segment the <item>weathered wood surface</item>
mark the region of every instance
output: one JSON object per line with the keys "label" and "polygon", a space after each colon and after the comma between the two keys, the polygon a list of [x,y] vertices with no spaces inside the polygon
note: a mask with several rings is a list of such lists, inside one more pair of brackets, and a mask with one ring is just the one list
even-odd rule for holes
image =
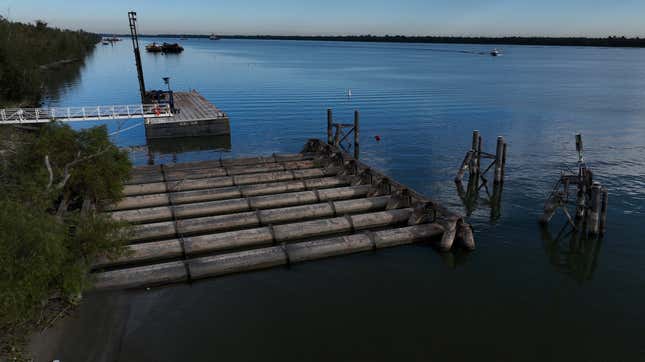
{"label": "weathered wood surface", "polygon": [[[186,164],[139,167],[133,173],[133,183],[126,186],[126,199],[108,208],[113,219],[133,222],[130,252],[117,260],[101,259],[94,263],[97,289],[142,287],[239,272],[428,240],[437,237],[435,246],[442,250],[449,250],[459,245],[471,250],[475,248],[472,230],[462,217],[450,211],[434,200],[428,199],[334,147],[317,140],[311,140],[301,154],[232,160],[218,160]],[[194,174],[207,176],[199,179],[189,178]],[[177,179],[167,179],[173,171]],[[210,177],[224,171],[225,176]],[[236,169],[242,174],[233,175]]]}
{"label": "weathered wood surface", "polygon": [[189,92],[173,92],[175,107],[180,112],[175,112],[172,117],[157,117],[147,119],[145,123],[147,137],[152,139],[182,137],[213,135],[213,136],[230,134],[230,125],[228,116],[207,100],[200,94],[194,90]]}

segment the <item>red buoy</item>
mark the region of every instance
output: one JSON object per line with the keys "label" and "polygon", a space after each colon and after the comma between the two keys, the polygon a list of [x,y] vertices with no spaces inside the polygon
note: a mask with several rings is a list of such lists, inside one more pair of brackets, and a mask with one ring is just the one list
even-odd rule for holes
{"label": "red buoy", "polygon": [[381,137],[378,135],[376,135],[375,138],[376,141],[379,142],[381,141]]}

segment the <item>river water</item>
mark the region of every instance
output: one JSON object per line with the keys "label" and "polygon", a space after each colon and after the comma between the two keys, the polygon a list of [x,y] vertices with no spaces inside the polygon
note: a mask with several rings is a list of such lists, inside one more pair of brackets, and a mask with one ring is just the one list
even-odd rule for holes
{"label": "river water", "polygon": [[[553,360],[626,361],[645,360],[645,313],[645,238],[642,230],[645,208],[645,50],[567,47],[505,46],[502,58],[486,55],[489,47],[473,45],[398,44],[190,39],[181,41],[186,49],[181,55],[142,54],[148,88],[164,88],[161,77],[170,76],[173,90],[196,89],[231,116],[231,141],[211,140],[188,152],[172,154],[159,147],[155,158],[163,162],[299,151],[308,138],[324,136],[326,108],[333,108],[337,118],[350,122],[353,109],[361,109],[362,159],[400,181],[462,213],[467,213],[452,180],[471,142],[471,131],[478,128],[484,137],[484,149],[494,153],[496,136],[502,135],[509,141],[506,180],[499,217],[483,202],[470,214],[478,248],[473,254],[439,254],[426,245],[416,245],[181,285],[145,291],[88,296],[69,325],[55,355],[63,360],[176,361],[218,360],[223,361],[287,360],[292,361],[489,360]],[[586,161],[610,193],[608,230],[604,239],[572,243],[569,236],[556,240],[564,219],[558,216],[547,233],[537,225],[545,197],[563,169],[576,167],[574,136],[579,131],[584,137]],[[52,105],[136,104],[139,95],[131,47],[128,39],[114,46],[98,46],[76,79],[47,101]],[[145,146],[143,126],[116,134],[113,139],[121,146]],[[117,132],[142,122],[110,123],[110,132]],[[146,163],[145,152],[132,152],[135,163]]]}

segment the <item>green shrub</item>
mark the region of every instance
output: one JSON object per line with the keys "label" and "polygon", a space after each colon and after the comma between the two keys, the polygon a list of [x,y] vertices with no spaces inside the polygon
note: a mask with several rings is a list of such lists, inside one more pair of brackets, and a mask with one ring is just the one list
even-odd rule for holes
{"label": "green shrub", "polygon": [[[86,205],[117,201],[121,196],[124,182],[130,173],[131,164],[126,154],[110,142],[105,126],[76,131],[64,124],[52,123],[43,127],[36,136],[4,132],[0,148],[0,329],[9,335],[35,319],[52,296],[72,300],[91,284],[88,276],[93,260],[102,255],[114,257],[122,254],[127,237],[127,227]],[[6,342],[0,334],[0,346]]]}

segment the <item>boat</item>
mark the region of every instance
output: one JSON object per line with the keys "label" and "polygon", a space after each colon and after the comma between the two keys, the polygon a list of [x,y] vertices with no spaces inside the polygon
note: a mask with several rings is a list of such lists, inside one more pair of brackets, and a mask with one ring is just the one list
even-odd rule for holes
{"label": "boat", "polygon": [[110,37],[103,39],[109,42],[117,42],[122,40],[114,35],[111,37]]}
{"label": "boat", "polygon": [[184,49],[182,46],[177,43],[166,43],[164,42],[161,46],[161,52],[166,53],[181,53]]}
{"label": "boat", "polygon": [[102,45],[109,45],[110,43],[110,42],[104,39],[103,41],[102,39]]}
{"label": "boat", "polygon": [[151,44],[146,45],[145,49],[149,52],[156,53],[162,52],[162,46],[154,42]]}
{"label": "boat", "polygon": [[211,40],[220,40],[220,38],[216,35],[213,33],[209,36],[210,41]]}
{"label": "boat", "polygon": [[490,50],[490,55],[493,56],[501,56],[502,54],[502,52],[498,49],[496,48],[491,51]]}

